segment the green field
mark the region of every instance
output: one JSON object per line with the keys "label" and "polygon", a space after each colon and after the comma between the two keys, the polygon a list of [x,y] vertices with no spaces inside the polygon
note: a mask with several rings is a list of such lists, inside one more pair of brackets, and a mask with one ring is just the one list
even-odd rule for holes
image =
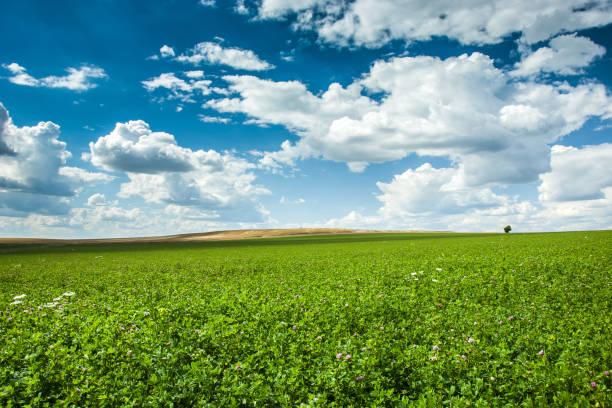
{"label": "green field", "polygon": [[197,243],[62,246],[0,245],[0,399],[0,406],[149,407],[295,407],[383,407],[612,406],[612,306],[612,231],[538,234],[412,234],[343,235]]}

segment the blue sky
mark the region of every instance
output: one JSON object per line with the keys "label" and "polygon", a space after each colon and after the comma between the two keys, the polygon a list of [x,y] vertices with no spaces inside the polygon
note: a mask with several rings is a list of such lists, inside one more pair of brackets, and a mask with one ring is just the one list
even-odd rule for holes
{"label": "blue sky", "polygon": [[326,226],[377,229],[438,229],[464,231],[498,231],[509,223],[515,231],[607,229],[612,227],[612,173],[608,169],[612,153],[612,70],[609,49],[612,44],[612,4],[608,1],[492,1],[441,2],[376,0],[138,1],[6,1],[0,19],[0,34],[5,39],[0,54],[0,232],[2,236],[76,237],[135,236],[229,229]]}

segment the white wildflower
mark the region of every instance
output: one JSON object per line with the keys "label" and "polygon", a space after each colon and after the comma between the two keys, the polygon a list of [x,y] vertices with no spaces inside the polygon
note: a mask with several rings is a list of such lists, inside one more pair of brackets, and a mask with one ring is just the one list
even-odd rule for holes
{"label": "white wildflower", "polygon": [[26,295],[25,294],[21,294],[21,295],[16,296],[12,299],[17,300],[22,299],[26,297]]}
{"label": "white wildflower", "polygon": [[17,305],[23,303],[22,301],[18,300],[15,301],[9,304],[13,305]]}
{"label": "white wildflower", "polygon": [[45,304],[44,303],[43,307],[50,308],[57,306],[58,303],[56,302],[50,302]]}
{"label": "white wildflower", "polygon": [[75,295],[75,293],[70,291],[63,293],[62,296],[70,297]]}
{"label": "white wildflower", "polygon": [[55,302],[56,300],[56,302],[61,300],[62,298],[62,296],[60,296],[58,297],[53,299]]}

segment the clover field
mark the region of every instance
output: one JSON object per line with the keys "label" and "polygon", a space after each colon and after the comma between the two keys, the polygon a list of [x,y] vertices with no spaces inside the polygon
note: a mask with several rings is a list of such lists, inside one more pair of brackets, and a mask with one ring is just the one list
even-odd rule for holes
{"label": "clover field", "polygon": [[0,244],[0,407],[234,407],[444,407],[571,407],[612,407],[612,231],[533,234],[383,234],[322,236],[199,243],[41,246]]}

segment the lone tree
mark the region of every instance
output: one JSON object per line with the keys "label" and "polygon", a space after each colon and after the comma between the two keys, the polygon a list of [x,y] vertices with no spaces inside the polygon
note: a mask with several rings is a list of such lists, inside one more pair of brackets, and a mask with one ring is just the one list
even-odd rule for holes
{"label": "lone tree", "polygon": [[509,233],[512,229],[510,225],[506,225],[504,228],[504,232],[507,233]]}

